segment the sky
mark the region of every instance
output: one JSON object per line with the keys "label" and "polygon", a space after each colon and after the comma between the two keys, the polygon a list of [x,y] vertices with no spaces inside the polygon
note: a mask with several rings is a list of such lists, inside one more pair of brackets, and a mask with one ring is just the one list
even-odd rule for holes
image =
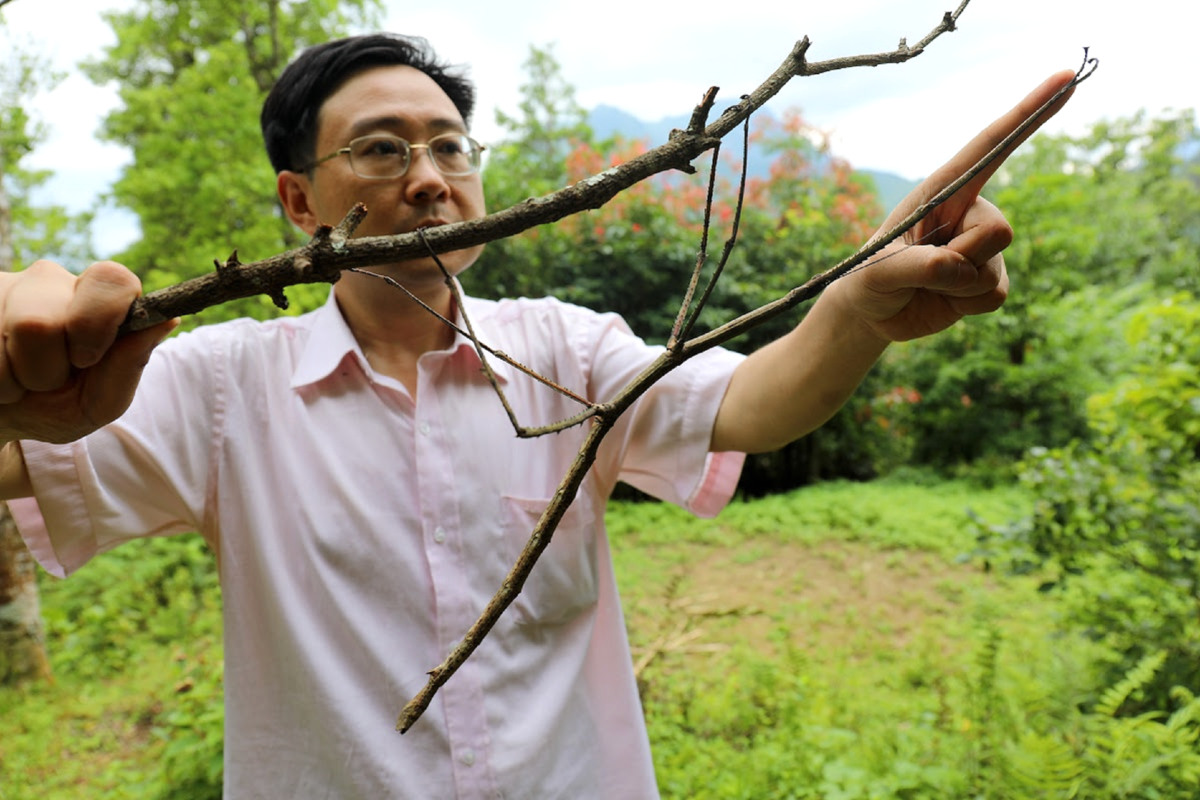
{"label": "sky", "polygon": [[[849,70],[792,81],[771,104],[776,110],[799,108],[810,123],[830,133],[834,152],[856,167],[890,171],[914,180],[927,174],[1053,71],[1079,66],[1086,45],[1101,66],[1047,130],[1080,134],[1096,121],[1149,111],[1200,107],[1200,82],[1193,37],[1200,26],[1200,4],[1194,0],[972,0],[954,32],[944,35],[907,64]],[[498,135],[493,110],[515,111],[530,45],[550,46],[583,107],[612,104],[648,121],[689,112],[710,85],[720,87],[720,97],[734,98],[757,87],[784,59],[798,38],[811,39],[810,60],[892,50],[903,36],[911,45],[925,36],[959,0],[688,0],[608,0],[584,3],[564,0],[459,0],[451,4],[386,0],[385,30],[426,36],[445,60],[469,66],[480,97],[472,131],[484,144]],[[95,203],[131,158],[126,150],[94,139],[102,117],[120,104],[113,86],[93,86],[75,67],[80,60],[98,55],[115,40],[100,12],[131,7],[134,0],[14,0],[2,10],[11,35],[39,46],[68,77],[55,89],[37,98],[34,110],[50,127],[50,137],[25,163],[57,172],[45,198],[78,211]],[[93,236],[101,257],[119,249],[137,233],[129,216],[110,211],[101,214]]]}

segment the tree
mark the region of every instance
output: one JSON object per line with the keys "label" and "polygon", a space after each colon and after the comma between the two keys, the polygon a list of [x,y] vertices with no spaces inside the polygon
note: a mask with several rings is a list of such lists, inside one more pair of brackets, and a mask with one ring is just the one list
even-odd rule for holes
{"label": "tree", "polygon": [[[30,200],[30,192],[46,179],[46,173],[27,170],[20,163],[45,136],[45,128],[33,119],[28,110],[29,100],[58,81],[47,62],[32,54],[32,49],[6,43],[7,54],[0,72],[0,270],[12,271],[23,266],[30,252],[64,252],[68,247],[67,234],[80,225],[60,207],[36,208]],[[5,507],[0,507],[0,683],[16,682],[34,676],[50,678],[49,666],[44,647],[34,563]]]}
{"label": "tree", "polygon": [[[111,188],[111,201],[137,214],[143,236],[117,257],[136,271],[150,290],[211,270],[215,259],[225,260],[233,247],[243,256],[260,257],[298,245],[298,234],[276,203],[273,172],[263,149],[257,122],[262,103],[276,76],[299,50],[375,22],[379,0],[315,0],[310,2],[229,0],[142,0],[131,10],[105,14],[118,39],[102,59],[83,65],[86,73],[95,83],[117,81],[123,107],[106,117],[101,138],[130,147],[134,159]],[[205,320],[275,313],[265,298],[255,298],[206,315]],[[307,287],[290,292],[295,312],[309,309],[320,303],[325,291]]]}

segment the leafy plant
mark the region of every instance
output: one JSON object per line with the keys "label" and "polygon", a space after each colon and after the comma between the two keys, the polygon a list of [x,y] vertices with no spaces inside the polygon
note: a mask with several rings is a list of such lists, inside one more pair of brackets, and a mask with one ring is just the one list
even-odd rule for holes
{"label": "leafy plant", "polygon": [[1110,676],[1114,679],[1146,655],[1162,649],[1168,654],[1147,707],[1164,709],[1172,685],[1200,686],[1200,502],[1197,498],[1200,469],[1200,302],[1182,293],[1166,300],[1145,302],[1126,325],[1130,366],[1125,377],[1087,401],[1092,441],[1032,451],[1021,471],[1021,480],[1037,498],[1032,515],[1006,527],[983,527],[982,539],[1021,569],[1028,570],[1047,565],[1058,570],[1043,588],[1066,588],[1073,622],[1108,644],[1114,654]]}
{"label": "leafy plant", "polygon": [[164,728],[162,735],[169,740],[162,754],[161,766],[151,792],[163,800],[220,800],[223,793],[224,714],[222,684],[224,660],[223,646],[211,640],[200,640],[195,658],[181,654],[177,659],[182,678],[176,689],[179,703],[163,716]]}

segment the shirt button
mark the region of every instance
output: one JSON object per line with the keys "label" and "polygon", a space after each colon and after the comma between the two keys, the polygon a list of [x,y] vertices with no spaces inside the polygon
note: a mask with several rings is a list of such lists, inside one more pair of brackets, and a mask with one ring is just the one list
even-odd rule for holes
{"label": "shirt button", "polygon": [[431,428],[430,424],[426,422],[421,422],[418,427],[419,432],[423,435],[429,435]]}
{"label": "shirt button", "polygon": [[434,541],[440,544],[445,542],[446,536],[446,532],[444,528],[439,525],[435,530],[433,535]]}
{"label": "shirt button", "polygon": [[460,756],[460,760],[465,766],[470,767],[475,763],[476,757],[474,751],[470,749],[466,749]]}

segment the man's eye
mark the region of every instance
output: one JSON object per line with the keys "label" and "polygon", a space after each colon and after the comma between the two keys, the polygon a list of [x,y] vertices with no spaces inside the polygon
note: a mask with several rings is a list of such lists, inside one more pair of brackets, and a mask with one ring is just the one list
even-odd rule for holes
{"label": "man's eye", "polygon": [[402,152],[399,142],[389,139],[375,139],[362,143],[357,150],[358,155],[369,157],[390,157],[398,155]]}
{"label": "man's eye", "polygon": [[465,152],[465,144],[460,137],[454,137],[450,138],[437,140],[434,145],[438,154],[449,155],[459,155]]}

